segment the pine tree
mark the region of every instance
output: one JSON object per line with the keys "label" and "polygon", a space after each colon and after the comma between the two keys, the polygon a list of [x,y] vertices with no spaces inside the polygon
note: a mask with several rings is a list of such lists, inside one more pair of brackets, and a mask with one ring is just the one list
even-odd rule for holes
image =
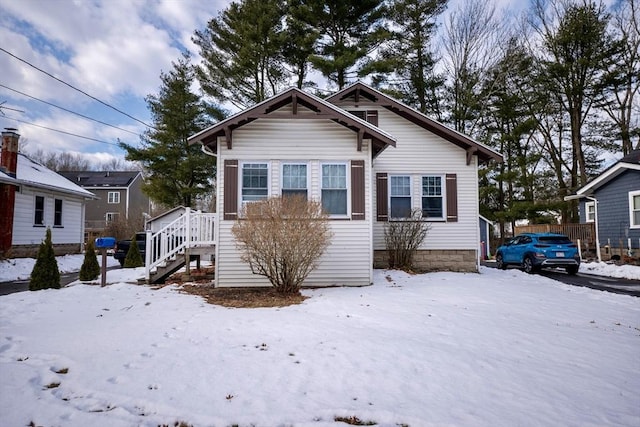
{"label": "pine tree", "polygon": [[[127,160],[140,162],[144,167],[146,174],[143,190],[152,200],[166,206],[173,207],[179,205],[194,207],[198,199],[212,192],[216,165],[215,158],[202,153],[199,145],[189,145],[187,141],[188,137],[208,127],[212,122],[212,107],[204,103],[191,89],[195,79],[195,73],[190,63],[189,56],[185,54],[177,63],[173,63],[173,70],[168,73],[161,73],[162,85],[158,95],[149,95],[146,99],[153,118],[154,128],[146,131],[140,148],[124,143],[119,144],[127,153]],[[223,117],[217,114],[216,118]]]}
{"label": "pine tree", "polygon": [[287,74],[282,64],[282,51],[285,40],[283,34],[283,24],[285,12],[284,0],[242,0],[237,2],[233,2],[215,18],[210,20],[206,28],[201,31],[196,31],[192,40],[200,48],[199,52],[203,59],[201,65],[197,68],[199,81],[204,92],[220,103],[229,102],[242,109],[262,101],[282,90],[288,78]]}
{"label": "pine tree", "polygon": [[50,288],[60,289],[60,275],[53,247],[51,233],[51,229],[47,227],[45,239],[40,245],[37,256],[36,262],[32,271],[29,286],[29,290],[33,291]]}
{"label": "pine tree", "polygon": [[79,280],[84,281],[90,281],[95,280],[99,276],[101,271],[99,263],[98,263],[93,241],[90,240],[86,248],[83,263],[80,270],[79,276]]}
{"label": "pine tree", "polygon": [[123,267],[126,268],[133,268],[140,267],[144,266],[144,262],[142,259],[137,243],[135,233],[132,237],[130,246],[125,259]]}
{"label": "pine tree", "polygon": [[305,24],[309,31],[316,31],[320,36],[316,45],[316,53],[310,57],[311,62],[316,69],[341,89],[349,82],[349,77],[357,74],[359,65],[372,50],[379,45],[385,33],[382,24],[382,18],[385,12],[384,0],[291,0],[292,6],[291,11],[296,14],[295,19],[300,22]]}

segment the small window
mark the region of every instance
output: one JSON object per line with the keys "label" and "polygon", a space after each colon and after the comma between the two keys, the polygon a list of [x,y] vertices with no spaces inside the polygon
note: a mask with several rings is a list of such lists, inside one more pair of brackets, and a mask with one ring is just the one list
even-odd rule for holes
{"label": "small window", "polygon": [[108,192],[108,204],[119,204],[120,202],[120,192]]}
{"label": "small window", "polygon": [[422,176],[422,216],[428,219],[444,219],[443,205],[444,207],[443,199],[442,176]]}
{"label": "small window", "polygon": [[283,164],[282,171],[282,196],[302,195],[306,200],[307,196],[307,164]]}
{"label": "small window", "polygon": [[258,201],[268,198],[268,165],[265,163],[245,163],[242,167],[242,203]]}
{"label": "small window", "polygon": [[411,200],[411,181],[410,176],[390,176],[390,208],[391,218],[407,218],[411,216],[411,209],[412,205]]}
{"label": "small window", "polygon": [[630,228],[640,228],[640,191],[634,191],[629,193],[630,220]]}
{"label": "small window", "polygon": [[107,212],[105,216],[106,220],[106,223],[109,224],[117,221],[119,217],[119,213],[109,212]]}
{"label": "small window", "polygon": [[321,194],[322,208],[330,215],[347,215],[347,171],[346,164],[322,164],[322,184]]}
{"label": "small window", "polygon": [[585,218],[586,222],[594,222],[595,220],[595,202],[591,201],[589,202],[585,202]]}
{"label": "small window", "polygon": [[34,225],[41,226],[45,225],[44,224],[44,201],[45,201],[43,196],[35,196],[35,206],[34,221]]}
{"label": "small window", "polygon": [[54,221],[54,226],[62,227],[62,212],[63,200],[61,199],[55,199]]}

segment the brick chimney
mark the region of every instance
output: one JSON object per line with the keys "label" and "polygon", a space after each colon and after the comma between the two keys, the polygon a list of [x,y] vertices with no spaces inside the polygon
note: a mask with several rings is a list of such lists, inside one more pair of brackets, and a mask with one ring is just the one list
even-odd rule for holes
{"label": "brick chimney", "polygon": [[[16,187],[12,184],[0,184],[0,255],[6,256],[12,245],[12,238]],[[0,157],[0,169],[11,177],[16,178],[17,167],[19,134],[15,128],[7,128],[2,133],[2,147]]]}

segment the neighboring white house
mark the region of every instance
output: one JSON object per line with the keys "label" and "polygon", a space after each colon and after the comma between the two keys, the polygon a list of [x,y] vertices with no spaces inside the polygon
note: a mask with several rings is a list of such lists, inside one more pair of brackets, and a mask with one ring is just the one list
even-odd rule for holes
{"label": "neighboring white house", "polygon": [[373,266],[385,266],[383,230],[386,221],[403,218],[410,208],[422,209],[431,229],[416,261],[419,268],[476,271],[479,250],[478,163],[502,158],[500,154],[432,120],[413,109],[361,83],[356,83],[325,100],[292,88],[229,118],[191,137],[189,143],[201,143],[206,151],[217,157],[218,208],[216,259],[216,286],[253,286],[270,284],[266,279],[252,274],[248,266],[243,263],[231,230],[244,204],[267,197],[293,193],[304,194],[310,199],[319,200],[329,213],[333,238],[318,267],[305,281],[304,285],[367,285],[372,283]]}
{"label": "neighboring white house", "polygon": [[0,173],[1,201],[0,215],[3,219],[0,223],[0,233],[2,240],[0,255],[9,254],[14,257],[34,256],[45,237],[46,228],[51,228],[54,250],[57,255],[81,252],[84,239],[84,214],[86,201],[95,197],[92,193],[78,186],[55,172],[32,160],[23,154],[17,152],[19,135],[12,129],[8,129],[2,133],[3,142]]}

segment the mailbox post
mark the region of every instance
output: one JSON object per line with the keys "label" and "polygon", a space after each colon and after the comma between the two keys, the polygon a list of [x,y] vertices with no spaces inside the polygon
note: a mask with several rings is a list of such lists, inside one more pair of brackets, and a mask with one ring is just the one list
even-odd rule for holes
{"label": "mailbox post", "polygon": [[101,269],[101,285],[103,288],[106,284],[106,272],[107,268],[106,265],[107,249],[114,248],[117,240],[113,237],[102,237],[95,239],[95,248],[100,250],[102,256]]}

